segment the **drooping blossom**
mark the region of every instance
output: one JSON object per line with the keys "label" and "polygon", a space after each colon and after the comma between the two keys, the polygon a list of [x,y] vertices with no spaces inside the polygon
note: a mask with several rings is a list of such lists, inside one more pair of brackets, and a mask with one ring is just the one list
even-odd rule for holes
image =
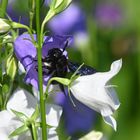
{"label": "drooping blossom", "polygon": [[[0,114],[0,139],[3,140],[30,140],[32,139],[31,135],[29,131],[26,132],[21,135],[16,136],[11,138],[9,138],[9,135],[18,128],[22,126],[23,125],[23,121],[22,123],[19,118],[17,118],[13,112],[10,110],[13,110],[24,113],[29,119],[35,110],[37,103],[37,99],[33,97],[30,93],[24,90],[18,89],[12,96],[8,102],[7,105],[7,110],[1,111]],[[48,128],[48,140],[58,140],[58,137],[56,131],[55,131],[57,127],[59,124],[60,117],[62,113],[62,109],[60,106],[51,104],[46,104],[46,121],[48,125],[53,126],[50,128]],[[41,139],[41,135],[39,130],[39,135],[38,133],[39,139]]]}
{"label": "drooping blossom", "polygon": [[111,87],[113,86],[108,84],[109,80],[113,78],[120,70],[122,66],[122,60],[117,60],[119,61],[114,61],[111,65],[110,71],[106,72],[98,72],[91,75],[89,75],[81,76],[74,81],[71,86],[70,89],[74,97],[82,103],[89,107],[90,108],[100,113],[102,116],[105,122],[110,125],[116,130],[117,126],[115,119],[110,115],[112,115],[114,111],[118,109],[120,105],[120,103],[116,94],[113,88]]}

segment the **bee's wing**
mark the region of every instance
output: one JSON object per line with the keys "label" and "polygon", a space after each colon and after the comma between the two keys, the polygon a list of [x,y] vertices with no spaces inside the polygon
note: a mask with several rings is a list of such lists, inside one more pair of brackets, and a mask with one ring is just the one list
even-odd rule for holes
{"label": "bee's wing", "polygon": [[[84,75],[88,75],[96,73],[97,71],[93,68],[89,66],[85,65],[83,65],[79,70],[77,74]],[[80,64],[76,63],[75,63],[68,61],[68,67],[70,71],[70,72],[74,72],[79,68]]]}

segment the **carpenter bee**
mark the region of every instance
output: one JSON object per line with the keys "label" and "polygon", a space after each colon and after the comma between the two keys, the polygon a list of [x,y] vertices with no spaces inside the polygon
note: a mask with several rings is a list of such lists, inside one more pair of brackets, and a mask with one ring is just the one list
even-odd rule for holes
{"label": "carpenter bee", "polygon": [[[80,64],[69,61],[66,55],[63,54],[63,53],[68,45],[68,41],[67,41],[63,49],[57,48],[50,49],[48,52],[48,55],[44,58],[42,58],[43,75],[47,75],[51,74],[53,78],[54,77],[65,77],[69,71],[70,72],[73,73],[79,68]],[[83,65],[79,71],[78,70],[77,74],[82,75],[88,75],[92,74],[96,72],[96,70],[89,66]],[[60,87],[63,92],[64,90],[64,89],[63,85],[59,84]],[[57,82],[53,82],[52,84],[58,84]],[[37,70],[38,70],[37,66],[36,69]]]}
{"label": "carpenter bee", "polygon": [[[42,58],[43,68],[43,75],[47,75],[52,74],[53,77],[65,77],[68,72],[72,72],[73,73],[79,68],[80,64],[69,61],[68,59],[63,53],[68,45],[68,41],[67,41],[63,49],[57,48],[50,49],[48,52],[48,55],[44,58]],[[96,72],[96,70],[89,66],[83,65],[79,71],[78,70],[77,74],[82,75],[88,75],[92,74]],[[37,71],[37,68],[36,69]]]}
{"label": "carpenter bee", "polygon": [[[71,72],[72,73],[73,73],[79,68],[80,64],[73,62],[71,62],[65,54],[64,52],[66,49],[68,45],[68,41],[67,40],[63,49],[58,47],[50,49],[48,52],[47,56],[42,58],[42,68],[43,76],[48,76],[50,75],[52,77],[66,77],[67,73]],[[89,66],[84,65],[78,70],[77,74],[81,75],[88,75],[93,74],[97,71],[96,70]],[[23,63],[24,59],[29,58],[33,60],[27,65],[24,67],[26,68],[30,65],[35,62],[37,62],[37,58],[32,58],[31,56],[27,56],[22,58],[21,63]],[[34,69],[38,72],[38,65],[39,64],[35,63]],[[60,87],[63,92],[64,90],[64,88],[62,84],[59,84]],[[58,84],[57,82],[53,81],[52,84]]]}

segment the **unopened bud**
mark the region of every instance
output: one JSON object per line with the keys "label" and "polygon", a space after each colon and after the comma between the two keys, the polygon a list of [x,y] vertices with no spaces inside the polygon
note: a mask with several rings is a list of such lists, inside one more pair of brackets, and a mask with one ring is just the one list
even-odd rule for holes
{"label": "unopened bud", "polygon": [[0,33],[4,33],[9,31],[11,27],[6,21],[5,19],[0,18]]}

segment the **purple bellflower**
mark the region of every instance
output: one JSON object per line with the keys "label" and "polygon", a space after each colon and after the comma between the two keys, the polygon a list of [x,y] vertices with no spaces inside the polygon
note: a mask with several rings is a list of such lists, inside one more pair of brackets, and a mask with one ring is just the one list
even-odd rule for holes
{"label": "purple bellflower", "polygon": [[77,32],[84,32],[86,29],[86,21],[84,13],[79,7],[77,4],[71,4],[67,9],[55,17],[53,19],[49,21],[49,27],[53,33],[58,34],[73,34]]}
{"label": "purple bellflower", "polygon": [[[44,87],[45,88],[50,77],[55,76],[60,76],[60,78],[62,73],[66,71],[66,69],[65,65],[63,66],[62,67],[61,61],[64,59],[68,60],[67,59],[67,53],[65,49],[66,42],[68,42],[68,44],[72,41],[72,37],[70,36],[61,36],[55,35],[57,36],[48,36],[44,38],[44,42],[42,50],[42,56],[43,80]],[[26,70],[27,73],[25,77],[25,82],[30,84],[34,86],[37,90],[38,88],[38,71],[37,56],[37,52],[35,47],[31,41],[31,38],[29,34],[23,34],[16,39],[14,43],[14,47],[15,53],[18,59],[23,65]],[[62,50],[62,58],[61,56],[58,60],[56,55],[56,58],[52,58],[48,57],[52,52],[54,48],[56,48]],[[62,70],[62,71],[60,75],[56,73],[60,72],[59,71],[60,66]],[[34,39],[36,40],[36,35],[34,35]],[[51,68],[47,65],[51,65],[52,66]],[[57,67],[59,69],[54,69]],[[57,65],[59,62],[59,66]],[[52,59],[54,60],[51,60]]]}
{"label": "purple bellflower", "polygon": [[[44,38],[44,43],[42,49],[42,56],[43,76],[43,81],[44,79],[43,85],[44,83],[43,88],[45,88],[49,79],[54,76],[65,77],[65,73],[69,72],[69,71],[66,64],[65,66],[64,63],[67,63],[68,56],[65,47],[70,45],[72,41],[72,36],[61,36],[57,35],[55,36],[48,36]],[[82,104],[73,97],[76,104],[76,108],[73,107],[69,100],[69,96],[63,96],[63,99],[61,98],[59,93],[59,95],[56,99],[58,104],[62,105],[64,114],[65,123],[67,130],[68,134],[72,135],[79,132],[88,132],[92,127],[95,117],[95,112],[84,105]],[[14,50],[16,55],[18,59],[23,65],[26,70],[25,82],[29,84],[30,84],[37,89],[38,89],[38,73],[37,54],[36,49],[32,42],[31,43],[31,38],[29,34],[23,34],[16,39],[14,43]],[[54,57],[54,56],[51,56],[53,51],[57,50],[61,50],[62,53],[60,58],[60,54],[58,54]],[[34,39],[36,40],[36,35],[34,35]],[[57,56],[58,55],[59,59],[58,60]],[[52,66],[50,69],[50,65]]]}

